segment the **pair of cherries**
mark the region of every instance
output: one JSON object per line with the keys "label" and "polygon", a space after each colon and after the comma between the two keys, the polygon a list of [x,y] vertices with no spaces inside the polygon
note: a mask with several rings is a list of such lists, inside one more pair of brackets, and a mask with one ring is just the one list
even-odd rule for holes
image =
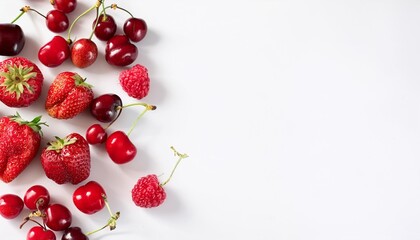
{"label": "pair of cherries", "polygon": [[[149,110],[156,110],[155,106],[142,103],[136,103],[123,106],[121,98],[115,94],[103,94],[92,101],[90,109],[91,113],[98,121],[109,124],[105,129],[99,124],[94,124],[87,129],[86,136],[88,143],[93,145],[105,143],[106,150],[111,160],[118,164],[122,164],[127,163],[133,160],[137,154],[137,149],[130,139],[129,136],[140,118]],[[146,107],[136,120],[127,134],[120,130],[113,132],[109,137],[106,130],[109,127],[117,120],[121,113],[123,108],[130,107],[133,106],[141,106]]]}

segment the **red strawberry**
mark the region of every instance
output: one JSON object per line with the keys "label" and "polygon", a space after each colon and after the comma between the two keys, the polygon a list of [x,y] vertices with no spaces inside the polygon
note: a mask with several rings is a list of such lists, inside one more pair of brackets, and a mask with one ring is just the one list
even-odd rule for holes
{"label": "red strawberry", "polygon": [[27,59],[22,57],[13,57],[5,60],[0,63],[0,101],[10,107],[24,107],[28,106],[36,100],[38,99],[41,93],[44,78],[39,68],[34,63]]}
{"label": "red strawberry", "polygon": [[147,68],[141,65],[137,64],[130,69],[124,70],[120,73],[119,78],[120,83],[124,91],[130,96],[139,100],[143,98],[148,95],[149,90],[150,86],[150,81]]}
{"label": "red strawberry", "polygon": [[187,154],[182,154],[178,152],[172,147],[171,148],[179,158],[174,167],[168,179],[164,183],[159,183],[158,177],[154,174],[148,175],[139,179],[135,185],[132,190],[132,199],[136,206],[147,208],[151,208],[156,207],[162,204],[166,198],[166,194],[163,186],[165,186],[171,179],[175,170],[182,159],[189,157]]}
{"label": "red strawberry", "polygon": [[58,75],[51,85],[49,89],[46,101],[45,107],[49,115],[52,117],[60,119],[68,119],[74,117],[83,111],[88,108],[93,98],[92,86],[86,83],[82,77],[76,73],[70,72],[63,72]]}
{"label": "red strawberry", "polygon": [[47,177],[59,184],[63,184],[69,182],[73,184],[77,184],[88,178],[90,174],[90,170],[91,162],[89,146],[86,140],[78,133],[72,133],[63,139],[56,137],[56,141],[50,142],[48,147],[44,148],[41,155],[41,162]]}
{"label": "red strawberry", "polygon": [[22,119],[20,115],[17,112],[15,116],[4,117],[0,118],[0,178],[7,183],[13,181],[29,164],[36,155],[40,146],[41,134],[41,125],[47,125],[43,122],[40,122],[41,116],[36,117],[31,121],[26,121]]}

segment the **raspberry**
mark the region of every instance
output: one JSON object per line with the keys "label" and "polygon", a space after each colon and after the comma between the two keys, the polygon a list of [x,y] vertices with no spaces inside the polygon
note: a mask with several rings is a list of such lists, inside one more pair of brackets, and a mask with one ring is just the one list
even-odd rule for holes
{"label": "raspberry", "polygon": [[154,173],[146,176],[139,179],[137,183],[132,190],[132,199],[135,204],[140,207],[147,208],[157,207],[163,203],[166,198],[166,194],[165,191],[159,182],[157,177]]}
{"label": "raspberry", "polygon": [[150,86],[150,81],[147,68],[139,64],[135,64],[131,69],[124,70],[120,73],[119,78],[120,83],[124,91],[130,96],[139,100],[143,98],[148,94]]}

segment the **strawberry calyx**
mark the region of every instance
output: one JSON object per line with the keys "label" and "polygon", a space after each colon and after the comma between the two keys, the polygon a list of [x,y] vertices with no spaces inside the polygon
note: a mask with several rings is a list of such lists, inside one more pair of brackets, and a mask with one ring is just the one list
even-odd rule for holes
{"label": "strawberry calyx", "polygon": [[86,78],[82,78],[79,74],[75,73],[73,77],[73,78],[75,81],[75,85],[77,86],[81,86],[86,87],[90,89],[93,87],[92,85],[85,82],[86,80]]}
{"label": "strawberry calyx", "polygon": [[34,118],[33,120],[29,121],[23,119],[17,111],[16,114],[8,117],[13,121],[17,122],[20,125],[26,125],[29,127],[34,131],[42,135],[42,130],[41,125],[49,126],[45,123],[47,122],[41,122],[42,115],[41,117],[41,115]]}
{"label": "strawberry calyx", "polygon": [[2,72],[1,71],[0,76],[5,78],[4,82],[0,85],[6,87],[6,91],[12,94],[14,93],[16,94],[16,98],[19,99],[22,93],[24,92],[25,88],[31,93],[33,93],[33,89],[28,82],[31,78],[33,78],[37,76],[37,72],[33,72],[33,67],[27,67],[20,65],[8,65],[7,68],[8,72]]}
{"label": "strawberry calyx", "polygon": [[67,137],[63,139],[56,136],[56,141],[52,141],[48,143],[49,147],[48,145],[47,150],[53,150],[58,152],[66,146],[68,146],[74,144],[77,140],[77,138],[68,136]]}

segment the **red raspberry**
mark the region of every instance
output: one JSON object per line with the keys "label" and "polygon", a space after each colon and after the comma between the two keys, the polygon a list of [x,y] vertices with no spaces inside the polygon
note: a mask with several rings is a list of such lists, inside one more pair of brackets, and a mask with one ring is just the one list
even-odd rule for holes
{"label": "red raspberry", "polygon": [[130,96],[139,100],[143,98],[148,94],[150,86],[150,81],[147,68],[139,64],[135,64],[131,69],[124,70],[120,73],[119,78],[120,83],[124,91]]}
{"label": "red raspberry", "polygon": [[162,204],[166,198],[166,194],[165,191],[159,182],[157,177],[154,173],[146,176],[139,179],[137,183],[132,190],[132,199],[136,205],[140,207],[149,208],[156,207]]}

